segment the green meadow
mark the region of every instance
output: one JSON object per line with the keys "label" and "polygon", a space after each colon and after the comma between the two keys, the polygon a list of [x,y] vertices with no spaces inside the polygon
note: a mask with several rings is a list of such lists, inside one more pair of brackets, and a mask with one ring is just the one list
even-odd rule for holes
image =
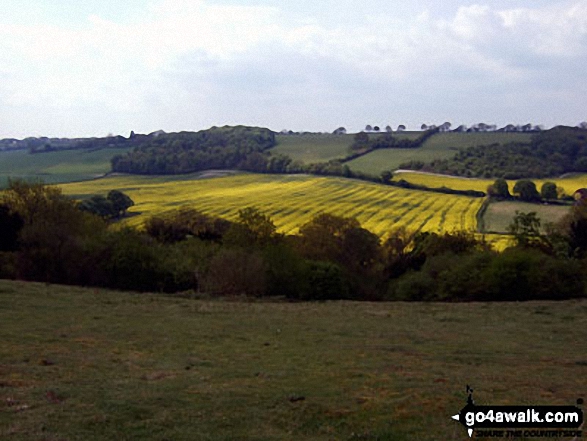
{"label": "green meadow", "polygon": [[353,141],[353,135],[338,135],[316,134],[315,133],[303,135],[276,135],[276,139],[277,145],[270,150],[274,154],[281,154],[289,156],[295,161],[299,161],[305,164],[320,162],[326,162],[330,160],[343,158],[349,154],[349,149]]}
{"label": "green meadow", "polygon": [[351,170],[378,176],[384,170],[395,170],[400,168],[400,164],[411,161],[429,162],[436,159],[450,159],[461,149],[480,145],[499,144],[505,144],[511,142],[526,142],[530,140],[531,134],[523,133],[485,132],[462,133],[446,132],[448,133],[438,133],[427,140],[422,147],[415,149],[379,149],[347,163]]}
{"label": "green meadow", "polygon": [[0,440],[294,440],[467,440],[465,429],[450,418],[462,408],[466,400],[465,385],[473,386],[477,404],[518,404],[571,405],[584,394],[587,371],[587,342],[584,337],[587,313],[586,301],[442,304],[430,303],[355,303],[351,302],[299,303],[252,301],[129,293],[0,280]]}
{"label": "green meadow", "polygon": [[115,149],[109,148],[97,150],[73,150],[34,154],[30,154],[24,150],[0,152],[0,188],[5,186],[9,178],[37,179],[49,183],[59,183],[86,180],[102,176],[111,170],[110,160],[114,155],[126,153],[130,149],[126,148]]}
{"label": "green meadow", "polygon": [[534,212],[541,221],[541,228],[544,233],[545,227],[547,223],[555,223],[561,220],[563,216],[569,212],[571,206],[551,205],[538,204],[516,201],[502,201],[489,204],[483,216],[483,228],[484,232],[502,233],[507,233],[509,225],[512,223],[517,211],[525,213]]}

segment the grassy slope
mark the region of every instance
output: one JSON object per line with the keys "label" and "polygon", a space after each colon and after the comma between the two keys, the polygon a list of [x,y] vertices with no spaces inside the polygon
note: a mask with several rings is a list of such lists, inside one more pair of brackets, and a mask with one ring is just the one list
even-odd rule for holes
{"label": "grassy slope", "polygon": [[383,170],[396,170],[401,163],[413,160],[428,162],[434,159],[449,159],[460,149],[480,145],[486,145],[495,143],[504,144],[510,142],[528,142],[531,135],[526,133],[440,133],[431,137],[420,149],[386,149],[373,152],[348,163],[349,167],[354,170],[378,176]]}
{"label": "grassy slope", "polygon": [[326,162],[332,159],[343,158],[348,154],[348,150],[353,141],[353,135],[335,135],[310,134],[306,135],[276,135],[277,146],[270,150],[275,154],[283,154],[303,163]]}
{"label": "grassy slope", "polygon": [[[209,301],[0,281],[0,438],[10,440],[222,440],[334,440],[467,440],[464,428],[449,418],[465,405],[465,384],[473,385],[477,404],[573,404],[585,391],[587,342],[584,337],[587,312],[586,301],[512,303],[508,304],[381,304],[338,302],[294,304]],[[294,397],[306,399],[291,402]]]}
{"label": "grassy slope", "polygon": [[543,228],[549,222],[554,223],[561,219],[569,210],[569,206],[546,205],[534,204],[522,202],[502,201],[503,202],[490,203],[483,217],[484,221],[485,231],[506,233],[508,227],[512,222],[517,210],[524,213],[535,212],[540,220]]}
{"label": "grassy slope", "polygon": [[192,175],[174,177],[175,181],[169,181],[167,177],[123,176],[114,176],[89,182],[82,182],[62,185],[64,193],[78,197],[85,197],[92,194],[105,194],[112,189],[119,189],[128,194],[137,204],[129,211],[144,214],[130,218],[128,222],[133,225],[140,225],[147,217],[184,206],[190,206],[213,215],[233,219],[237,216],[238,210],[250,206],[257,207],[272,217],[281,232],[294,232],[317,213],[326,212],[340,215],[357,217],[364,227],[383,236],[395,227],[403,225],[413,230],[422,229],[428,231],[476,230],[475,216],[482,203],[482,199],[409,190],[349,179],[300,175],[266,175],[242,174],[235,176],[211,179],[194,180]]}
{"label": "grassy slope", "polygon": [[5,186],[9,177],[32,179],[41,179],[48,183],[57,183],[91,179],[104,174],[110,171],[110,160],[113,156],[127,152],[130,149],[103,149],[95,151],[76,150],[46,153],[32,155],[25,151],[0,152],[0,188]]}
{"label": "grassy slope", "polygon": [[[306,134],[308,135],[276,135],[277,146],[270,150],[271,152],[283,154],[289,156],[295,161],[299,161],[305,164],[320,162],[326,162],[333,159],[339,159],[343,158],[349,154],[349,149],[354,139],[354,135]],[[394,136],[403,139],[416,139],[422,132],[404,132],[400,134],[395,133]],[[378,136],[374,133],[369,136]]]}

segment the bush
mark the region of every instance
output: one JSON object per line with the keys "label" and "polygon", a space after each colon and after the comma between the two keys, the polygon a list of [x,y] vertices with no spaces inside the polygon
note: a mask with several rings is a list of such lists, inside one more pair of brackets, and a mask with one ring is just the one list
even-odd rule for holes
{"label": "bush", "polygon": [[345,281],[341,267],[331,262],[315,261],[309,261],[306,275],[308,282],[308,287],[306,292],[301,293],[300,298],[304,300],[326,300],[343,299],[348,298],[348,286]]}
{"label": "bush", "polygon": [[221,249],[212,259],[209,267],[202,284],[202,289],[207,292],[214,295],[237,295],[262,296],[266,291],[267,286],[266,275],[266,266],[260,254],[252,252],[248,252],[243,249],[237,248],[230,249]]}

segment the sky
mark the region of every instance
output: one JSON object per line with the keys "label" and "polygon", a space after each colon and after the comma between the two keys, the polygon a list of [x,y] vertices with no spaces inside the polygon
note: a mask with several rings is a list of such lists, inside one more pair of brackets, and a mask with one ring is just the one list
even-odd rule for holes
{"label": "sky", "polygon": [[367,124],[418,129],[423,124],[509,124],[575,125],[587,119],[587,0],[406,1],[352,0],[0,0],[0,138],[104,136],[110,134],[149,133],[155,131],[201,130],[213,126],[244,124],[282,130],[331,132],[342,125],[350,131],[362,130]]}

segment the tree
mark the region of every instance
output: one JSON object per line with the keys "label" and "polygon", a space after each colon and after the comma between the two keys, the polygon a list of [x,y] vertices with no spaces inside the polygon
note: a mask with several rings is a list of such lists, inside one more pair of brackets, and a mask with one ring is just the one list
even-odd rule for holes
{"label": "tree", "polygon": [[389,183],[393,177],[393,175],[391,171],[387,170],[385,171],[383,171],[380,176],[383,183]]}
{"label": "tree", "polygon": [[380,127],[378,126],[374,126],[373,129],[373,131],[378,132],[380,131]]}
{"label": "tree", "polygon": [[534,182],[529,180],[520,180],[515,183],[513,190],[514,194],[518,195],[519,198],[523,201],[532,202],[540,200],[540,195],[537,190],[536,186]]}
{"label": "tree", "polygon": [[254,245],[265,246],[274,241],[279,237],[276,231],[276,227],[272,220],[256,208],[252,207],[248,207],[239,211],[238,219],[231,227],[224,237],[224,242],[238,246],[250,247]]}
{"label": "tree", "polygon": [[489,191],[488,191],[490,196],[500,198],[504,198],[506,199],[511,197],[508,184],[506,180],[502,178],[499,178],[491,185]]}
{"label": "tree", "polygon": [[0,205],[0,252],[5,251],[11,252],[17,249],[19,233],[24,225],[24,222],[21,216],[17,212],[12,212],[8,206],[4,205]]}
{"label": "tree", "polygon": [[450,122],[444,122],[439,128],[441,132],[449,131],[452,125]]}
{"label": "tree", "polygon": [[134,202],[129,196],[118,190],[111,190],[108,194],[106,199],[111,202],[113,207],[114,217],[121,217],[125,215],[128,208],[134,206]]}
{"label": "tree", "polygon": [[558,195],[557,191],[557,187],[555,183],[551,182],[546,182],[542,185],[540,194],[543,199],[550,199],[552,200],[557,199]]}
{"label": "tree", "polygon": [[354,143],[353,143],[352,147],[356,149],[360,149],[366,146],[369,142],[369,135],[362,131],[354,135]]}
{"label": "tree", "polygon": [[369,132],[373,130],[372,126],[370,125],[366,125],[365,130],[367,132]]}
{"label": "tree", "polygon": [[386,132],[388,133],[392,133],[393,130],[391,126],[389,125],[388,124],[385,128]]}
{"label": "tree", "polygon": [[88,199],[82,201],[78,206],[80,210],[88,212],[94,214],[103,218],[108,219],[113,217],[117,214],[111,201],[100,195],[96,195]]}
{"label": "tree", "polygon": [[513,234],[517,246],[526,247],[539,244],[544,241],[540,231],[541,220],[537,216],[536,212],[531,212],[527,213],[516,211],[516,215],[514,217],[513,221],[508,227],[508,233]]}
{"label": "tree", "polygon": [[343,135],[347,133],[346,127],[342,127],[342,126],[333,131],[334,136],[335,135]]}
{"label": "tree", "polygon": [[404,131],[406,130],[406,126],[402,124],[398,125],[397,131],[400,132]]}
{"label": "tree", "polygon": [[83,283],[82,278],[90,265],[83,266],[91,258],[86,247],[98,241],[107,226],[101,219],[79,210],[76,203],[62,194],[60,188],[48,187],[41,183],[29,183],[18,180],[9,182],[9,187],[2,196],[5,205],[9,207],[10,211],[19,215],[23,223],[19,235],[18,276],[25,279],[57,283]]}
{"label": "tree", "polygon": [[427,124],[423,123],[421,126],[421,130],[425,131],[425,130],[429,129],[428,128]]}

